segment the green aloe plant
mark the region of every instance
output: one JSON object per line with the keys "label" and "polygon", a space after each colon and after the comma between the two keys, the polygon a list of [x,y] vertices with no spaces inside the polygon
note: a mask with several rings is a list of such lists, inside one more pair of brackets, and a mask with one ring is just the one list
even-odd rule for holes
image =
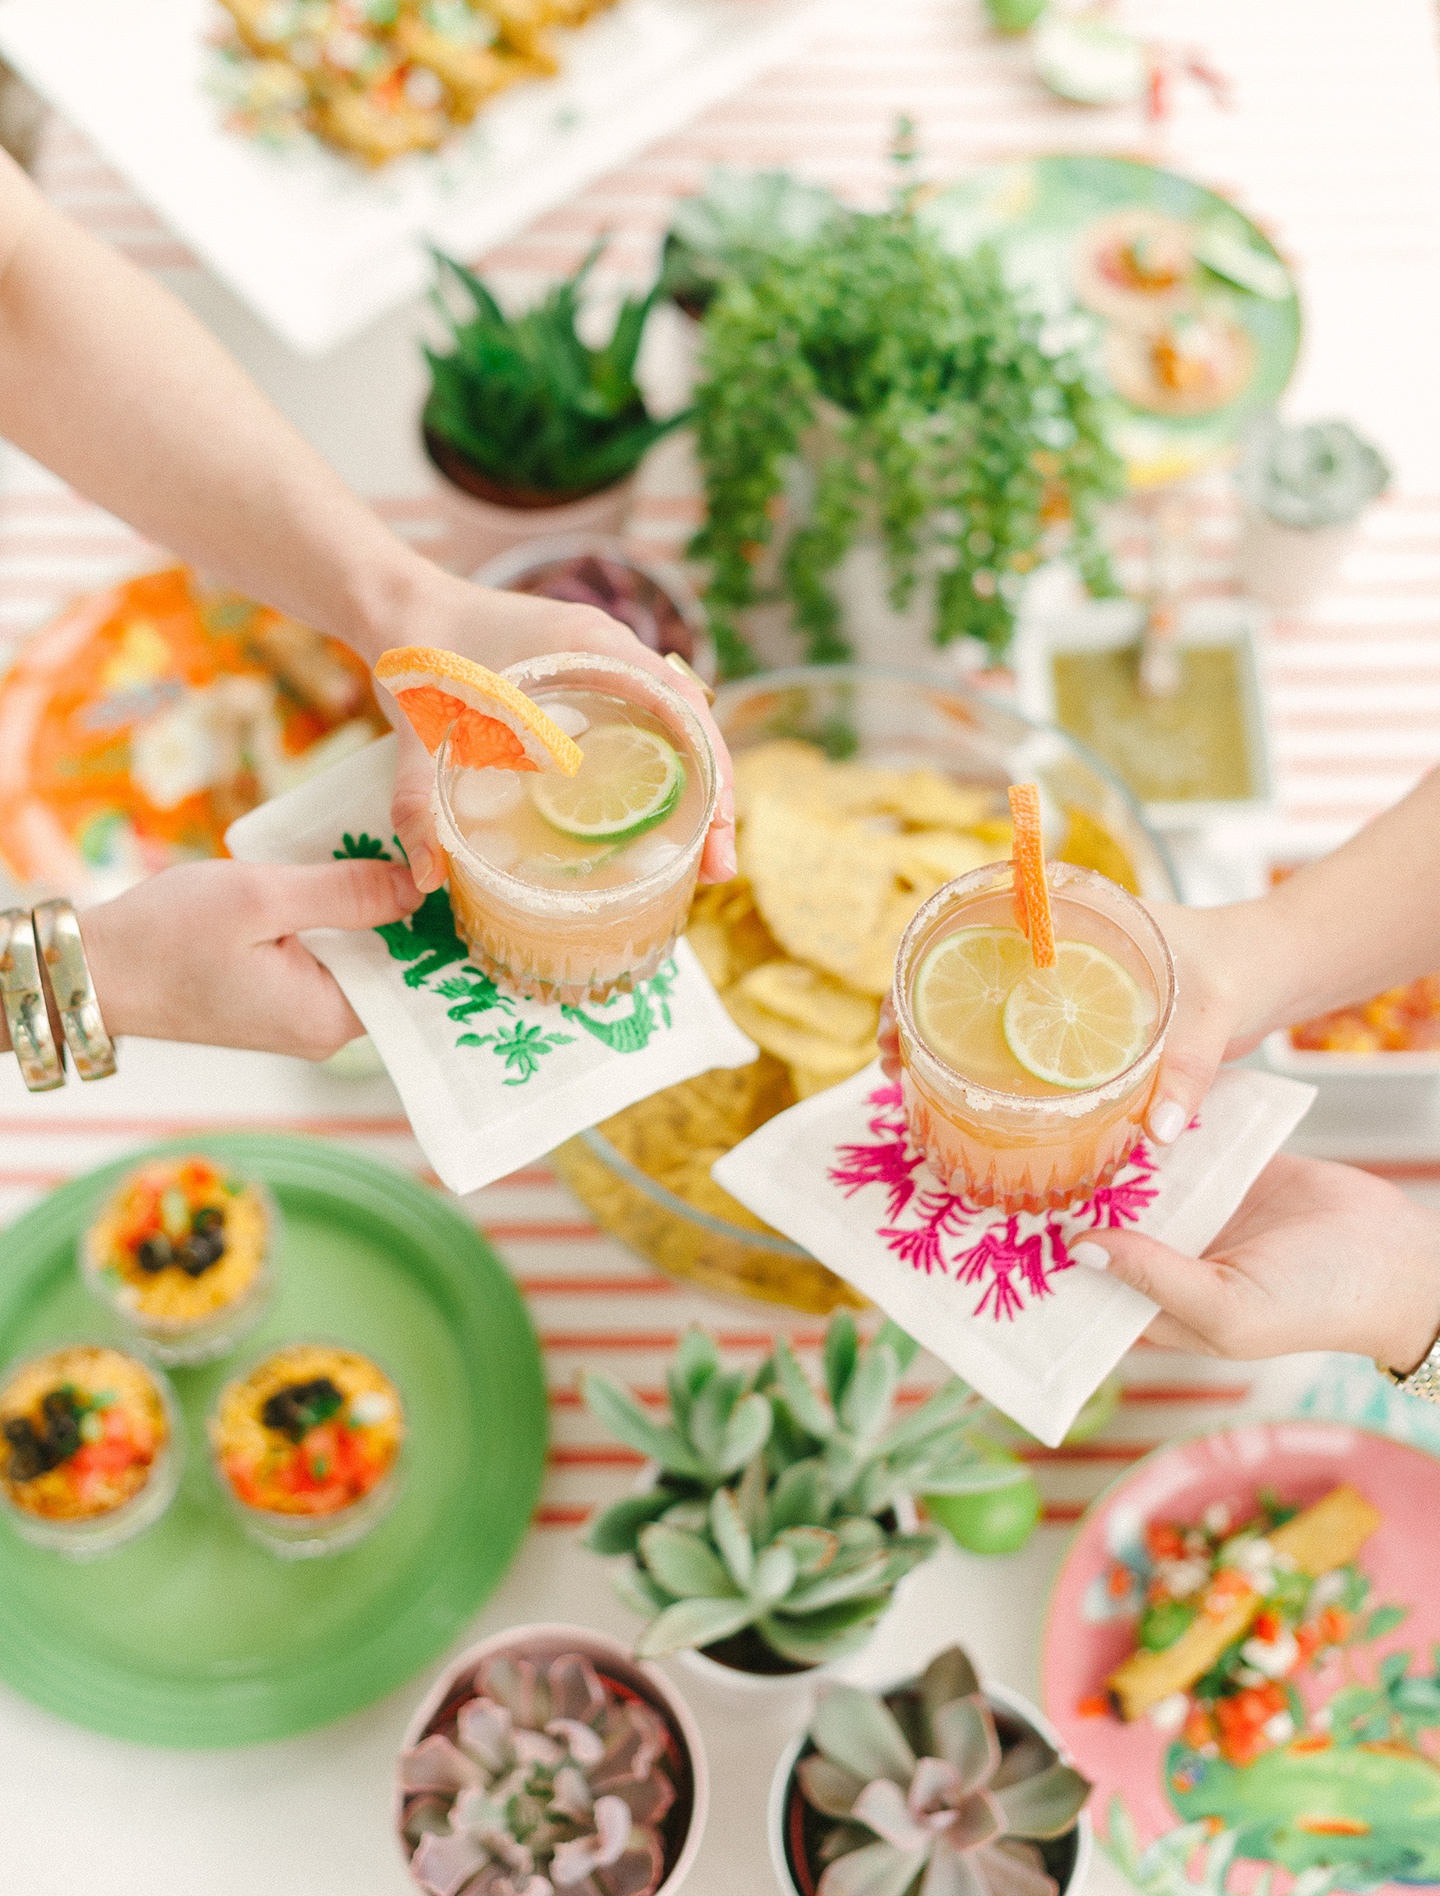
{"label": "green aloe plant", "polygon": [[982,1492],[1013,1481],[1014,1468],[971,1432],[984,1406],[967,1386],[952,1378],[909,1416],[893,1418],[895,1387],[918,1346],[892,1323],[862,1346],[853,1319],[844,1311],[831,1320],[824,1343],[824,1392],[814,1389],[783,1337],[754,1374],[723,1369],[714,1341],[699,1329],[687,1330],[668,1373],[670,1417],[655,1419],[625,1390],[599,1374],[582,1377],[586,1404],[613,1433],[658,1466],[654,1484],[602,1513],[586,1540],[594,1551],[631,1558],[620,1588],[626,1600],[649,1622],[636,1647],[646,1658],[714,1644],[748,1632],[789,1665],[818,1665],[860,1648],[887,1607],[897,1582],[932,1554],[939,1538],[930,1530],[905,1532],[895,1511],[911,1494]]}
{"label": "green aloe plant", "polygon": [[608,340],[593,349],[582,340],[577,327],[585,281],[604,247],[601,240],[571,278],[553,287],[539,304],[515,316],[507,316],[479,276],[437,250],[437,281],[430,300],[449,329],[452,348],[444,354],[425,348],[433,382],[423,415],[424,430],[473,468],[503,487],[555,495],[594,492],[629,475],[654,443],[686,417],[653,418],[633,374],[645,325],[659,291],[657,286],[641,299],[624,299]]}
{"label": "green aloe plant", "polygon": [[817,1896],[1027,1896],[1056,1896],[1057,1884],[1047,1871],[1037,1841],[1056,1839],[1073,1826],[1092,1788],[1088,1780],[1066,1765],[1040,1736],[1031,1730],[1005,1750],[970,1660],[957,1646],[938,1654],[915,1685],[881,1697],[842,1684],[824,1692],[809,1728],[812,1747],[795,1766],[801,1793],[814,1810],[837,1820],[818,1850],[825,1867]]}

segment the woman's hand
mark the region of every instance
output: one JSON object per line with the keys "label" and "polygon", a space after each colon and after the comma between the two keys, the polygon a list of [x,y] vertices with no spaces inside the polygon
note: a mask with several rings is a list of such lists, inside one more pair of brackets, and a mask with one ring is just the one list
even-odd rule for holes
{"label": "woman's hand", "polygon": [[1394,1186],[1354,1168],[1281,1154],[1271,1161],[1202,1260],[1191,1259],[1136,1231],[1105,1230],[1071,1249],[1077,1262],[1108,1270],[1162,1307],[1146,1334],[1162,1347],[1243,1360],[1316,1350],[1354,1351],[1407,1375],[1426,1357],[1440,1332],[1440,1214],[1417,1204]]}
{"label": "woman's hand", "polygon": [[276,1052],[323,1060],[365,1030],[334,978],[295,937],[310,928],[366,929],[400,919],[422,900],[404,866],[376,861],[350,861],[311,867],[217,861],[180,866],[159,873],[111,901],[82,912],[81,930],[103,1017],[112,1036],[134,1035]]}
{"label": "woman's hand", "polygon": [[[733,785],[729,755],[700,690],[642,644],[629,628],[595,607],[485,589],[430,567],[419,599],[406,603],[402,629],[389,636],[390,645],[421,644],[454,650],[498,672],[522,659],[558,651],[588,651],[616,658],[647,670],[684,696],[707,730],[721,778],[719,797],[701,863],[701,881],[726,881],[736,874]],[[398,732],[400,749],[391,817],[421,891],[438,888],[446,875],[430,809],[435,764],[388,694],[380,696]]]}

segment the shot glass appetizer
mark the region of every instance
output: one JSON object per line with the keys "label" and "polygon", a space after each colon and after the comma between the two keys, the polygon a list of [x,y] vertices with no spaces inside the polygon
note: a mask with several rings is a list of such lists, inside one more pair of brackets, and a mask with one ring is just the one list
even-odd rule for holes
{"label": "shot glass appetizer", "polygon": [[114,1347],[73,1343],[11,1366],[0,1383],[0,1453],[0,1504],[13,1529],[33,1544],[79,1559],[93,1558],[118,1547],[157,1521],[173,1499],[180,1477],[183,1452],[175,1402],[161,1374]]}
{"label": "shot glass appetizer", "polygon": [[86,1233],[81,1246],[81,1270],[88,1287],[106,1303],[152,1357],[168,1365],[194,1366],[223,1356],[259,1320],[271,1290],[270,1265],[279,1215],[266,1188],[239,1176],[202,1154],[149,1160],[123,1180]]}
{"label": "shot glass appetizer", "polygon": [[378,1523],[395,1500],[405,1421],[400,1397],[386,1375],[368,1357],[344,1347],[322,1342],[296,1342],[267,1355],[221,1391],[207,1425],[216,1471],[247,1533],[275,1554],[291,1559],[333,1554],[353,1545]]}
{"label": "shot glass appetizer", "polygon": [[1143,906],[1097,872],[1042,860],[1035,787],[1022,786],[1012,794],[1016,860],[976,870],[943,887],[917,912],[900,945],[894,987],[905,1110],[912,1137],[950,1188],[972,1203],[1011,1212],[1059,1208],[1085,1198],[1110,1179],[1140,1138],[1174,1001],[1174,970],[1164,938]]}
{"label": "shot glass appetizer", "polygon": [[383,656],[375,670],[438,758],[433,810],[447,862],[455,923],[478,965],[509,992],[544,1001],[602,1000],[657,971],[683,928],[717,794],[718,774],[705,730],[680,694],[645,671],[597,654],[559,654],[528,660],[499,676],[446,652],[405,647]]}

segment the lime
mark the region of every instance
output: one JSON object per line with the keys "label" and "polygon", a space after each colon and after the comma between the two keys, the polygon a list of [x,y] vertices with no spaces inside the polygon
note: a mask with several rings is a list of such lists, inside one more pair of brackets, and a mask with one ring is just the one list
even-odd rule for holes
{"label": "lime", "polygon": [[1030,1075],[1056,1086],[1075,1089],[1101,1085],[1125,1070],[1143,1051],[1155,1020],[1153,1009],[1137,981],[1108,954],[1088,943],[1066,939],[1056,944],[1056,965],[1047,969],[1028,968],[1011,990],[1002,1013],[1003,1035],[1011,1053]]}
{"label": "lime", "polygon": [[948,936],[929,951],[914,980],[911,1002],[918,1029],[928,1047],[950,1066],[976,1081],[1013,1075],[1013,1059],[1006,1047],[1001,1016],[1009,993],[1031,964],[1030,948],[1017,929],[978,925]]}
{"label": "lime", "polygon": [[1041,1501],[1038,1489],[1029,1472],[1017,1466],[1016,1480],[1002,1488],[971,1494],[936,1494],[923,1497],[927,1515],[946,1529],[960,1546],[973,1553],[991,1555],[1015,1552],[1025,1545],[1041,1515]]}
{"label": "lime", "polygon": [[595,725],[584,736],[580,769],[573,775],[541,774],[531,786],[531,799],[542,818],[559,832],[576,839],[628,842],[660,823],[677,805],[687,782],[684,767],[674,747],[647,729],[623,723]]}

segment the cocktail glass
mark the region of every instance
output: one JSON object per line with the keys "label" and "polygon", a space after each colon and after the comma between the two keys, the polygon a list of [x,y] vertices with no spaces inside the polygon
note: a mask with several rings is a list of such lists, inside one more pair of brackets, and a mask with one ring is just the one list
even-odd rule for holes
{"label": "cocktail glass", "polygon": [[618,854],[599,878],[559,875],[543,885],[500,867],[471,845],[454,801],[457,779],[448,737],[437,755],[435,802],[437,831],[449,865],[449,886],[457,930],[468,944],[475,962],[509,992],[543,1001],[602,1000],[654,974],[670,954],[686,919],[720,783],[715,758],[703,726],[680,694],[638,667],[600,655],[570,653],[544,656],[516,664],[503,674],[544,709],[567,706],[575,694],[599,694],[624,702],[658,723],[683,759],[688,785],[674,815],[651,834],[670,845],[658,867],[651,835]]}
{"label": "cocktail glass", "polygon": [[912,1004],[915,975],[927,952],[943,938],[969,926],[1015,926],[1012,864],[990,864],[943,887],[918,911],[900,944],[894,987],[904,1103],[911,1136],[946,1184],[972,1204],[1014,1212],[1061,1208],[1086,1198],[1111,1178],[1139,1140],[1174,1003],[1175,971],[1164,936],[1143,906],[1105,876],[1061,862],[1051,862],[1046,868],[1057,940],[1083,940],[1113,956],[1154,999],[1154,1022],[1143,1050],[1127,1068],[1101,1085],[1070,1090],[1031,1078],[1018,1068],[1015,1081],[989,1085],[941,1057],[921,1035]]}

